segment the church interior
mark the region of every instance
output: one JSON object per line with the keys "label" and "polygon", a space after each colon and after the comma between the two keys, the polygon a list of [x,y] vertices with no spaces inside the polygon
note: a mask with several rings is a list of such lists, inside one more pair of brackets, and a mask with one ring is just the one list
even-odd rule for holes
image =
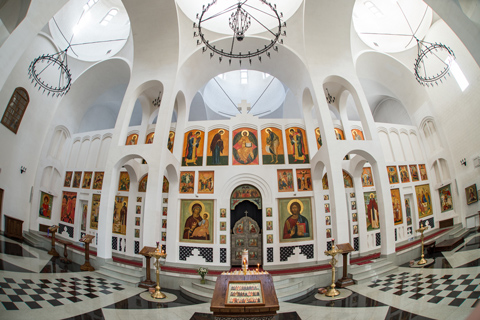
{"label": "church interior", "polygon": [[[0,0],[0,319],[22,319],[31,316],[48,319],[214,319],[210,305],[220,278],[246,268],[255,274],[272,276],[279,312],[269,319],[318,319],[319,312],[327,318],[366,319],[463,319],[480,317],[480,251],[480,140],[475,140],[480,134],[480,0],[166,0]],[[167,299],[149,297],[157,276]],[[338,279],[339,297],[324,297],[323,291]]]}

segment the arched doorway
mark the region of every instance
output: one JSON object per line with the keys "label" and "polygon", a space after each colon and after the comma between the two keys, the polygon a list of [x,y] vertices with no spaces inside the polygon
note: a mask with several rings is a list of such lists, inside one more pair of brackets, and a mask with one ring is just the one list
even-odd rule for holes
{"label": "arched doorway", "polygon": [[261,194],[258,189],[250,185],[239,185],[232,193],[230,198],[231,236],[231,266],[240,266],[242,263],[242,250],[247,249],[249,253],[249,265],[263,265],[262,248],[262,201]]}

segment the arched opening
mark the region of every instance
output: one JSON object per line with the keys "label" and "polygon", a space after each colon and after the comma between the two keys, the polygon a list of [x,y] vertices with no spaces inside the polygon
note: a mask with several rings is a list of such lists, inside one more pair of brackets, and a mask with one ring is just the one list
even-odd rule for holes
{"label": "arched opening", "polygon": [[231,195],[230,200],[231,251],[231,266],[240,266],[242,263],[242,254],[244,249],[248,250],[248,264],[253,266],[258,264],[263,265],[262,216],[262,196],[259,190],[254,186],[247,184],[242,184],[234,189]]}

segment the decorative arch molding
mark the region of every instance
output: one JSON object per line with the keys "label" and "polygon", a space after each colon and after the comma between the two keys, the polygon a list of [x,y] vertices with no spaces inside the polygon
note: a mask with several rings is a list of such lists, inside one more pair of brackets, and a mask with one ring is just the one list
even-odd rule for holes
{"label": "decorative arch molding", "polygon": [[113,138],[113,134],[111,133],[107,133],[102,136],[102,141],[108,138],[112,139]]}
{"label": "decorative arch molding", "polygon": [[388,135],[389,133],[388,129],[384,127],[377,127],[377,132],[382,132]]}
{"label": "decorative arch molding", "polygon": [[285,125],[285,130],[287,130],[293,127],[297,127],[302,129],[305,130],[306,130],[305,125],[301,123],[289,123]]}
{"label": "decorative arch molding", "polygon": [[57,125],[54,130],[54,132],[61,131],[64,133],[67,139],[70,138],[71,138],[71,134],[67,127],[63,125]]}
{"label": "decorative arch molding", "polygon": [[226,199],[230,199],[231,195],[235,188],[239,186],[244,184],[248,184],[256,188],[260,193],[263,200],[264,206],[269,206],[269,203],[273,203],[272,192],[270,186],[265,180],[253,174],[248,173],[246,174],[238,174],[231,177],[225,185],[221,194],[220,198]]}
{"label": "decorative arch molding", "polygon": [[139,136],[139,130],[137,129],[133,130],[128,131],[127,136],[127,137],[133,134],[138,134]]}
{"label": "decorative arch molding", "polygon": [[407,134],[408,136],[408,130],[404,129],[406,128],[402,128],[398,131],[402,134]]}
{"label": "decorative arch molding", "polygon": [[213,125],[207,128],[207,132],[210,132],[211,130],[220,129],[229,130],[229,126],[221,124],[215,124],[217,125]]}
{"label": "decorative arch molding", "polygon": [[255,125],[253,125],[249,123],[241,123],[243,124],[239,124],[232,127],[232,131],[235,130],[242,128],[248,128],[254,130],[258,130],[258,127]]}
{"label": "decorative arch molding", "polygon": [[355,124],[351,124],[350,127],[351,130],[355,129],[359,130],[363,132],[363,128],[360,126]]}
{"label": "decorative arch molding", "polygon": [[418,137],[418,132],[416,130],[412,129],[411,128],[408,132],[410,135],[414,135]]}
{"label": "decorative arch molding", "polygon": [[389,131],[389,133],[394,133],[399,134],[399,132],[397,128],[390,128]]}
{"label": "decorative arch molding", "polygon": [[78,137],[74,138],[75,139],[71,142],[74,143],[81,142],[81,137]]}
{"label": "decorative arch molding", "polygon": [[91,137],[92,142],[97,139],[101,139],[103,137],[99,134],[96,134]]}
{"label": "decorative arch molding", "polygon": [[423,129],[427,123],[432,122],[435,126],[436,128],[436,125],[435,120],[433,116],[428,116],[424,117],[420,122],[420,126],[419,127]]}
{"label": "decorative arch molding", "polygon": [[205,132],[206,128],[202,126],[194,125],[196,126],[190,126],[186,128],[185,128],[184,132],[185,130],[185,133],[192,130],[200,130]]}
{"label": "decorative arch molding", "polygon": [[282,126],[280,124],[276,123],[269,123],[261,125],[260,130],[260,131],[265,129],[268,128],[275,128],[281,130],[283,130]]}
{"label": "decorative arch molding", "polygon": [[84,143],[86,141],[90,141],[90,139],[91,141],[90,136],[87,135],[87,136],[82,137],[82,138],[81,142]]}

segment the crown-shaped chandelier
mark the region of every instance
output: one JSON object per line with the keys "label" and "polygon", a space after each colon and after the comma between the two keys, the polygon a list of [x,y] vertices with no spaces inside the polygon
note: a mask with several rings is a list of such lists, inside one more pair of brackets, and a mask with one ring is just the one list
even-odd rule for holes
{"label": "crown-shaped chandelier", "polygon": [[[255,0],[261,3],[260,8],[250,4],[254,0],[243,0],[233,5],[227,6],[212,14],[209,13],[212,7],[217,4],[217,0],[214,0],[207,5],[202,7],[202,12],[196,15],[197,21],[192,25],[196,30],[193,37],[200,37],[197,41],[197,45],[203,45],[202,52],[210,51],[210,59],[215,55],[219,55],[219,63],[223,57],[229,58],[229,64],[234,59],[239,59],[240,66],[243,59],[247,59],[251,65],[253,57],[258,56],[260,62],[263,54],[270,58],[270,48],[278,52],[278,43],[283,44],[283,40],[280,36],[286,36],[286,31],[281,29],[286,28],[286,23],[282,22],[283,14],[277,11],[276,5],[269,3],[265,0]],[[232,40],[226,48],[211,44],[203,30],[205,22],[218,18],[225,14],[230,14],[228,21],[230,28],[233,32]],[[249,47],[246,52],[241,52],[237,47],[240,42],[245,42],[247,30],[253,25],[251,24],[255,24],[270,37],[270,41],[262,47],[257,48]],[[275,20],[274,27],[266,27],[265,19]]]}

